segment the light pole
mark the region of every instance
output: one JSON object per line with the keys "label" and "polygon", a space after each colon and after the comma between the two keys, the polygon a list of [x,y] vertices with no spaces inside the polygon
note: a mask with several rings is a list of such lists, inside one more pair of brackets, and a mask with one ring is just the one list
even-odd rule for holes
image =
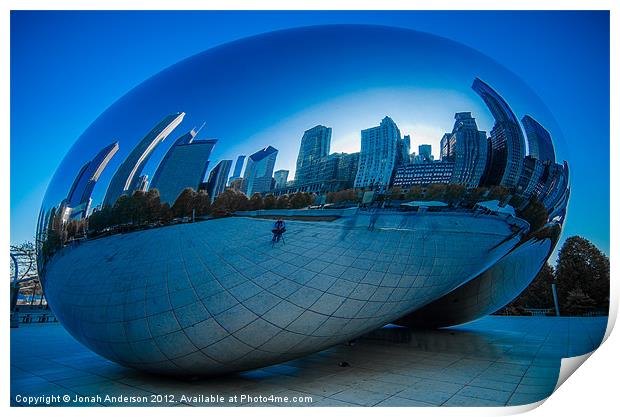
{"label": "light pole", "polygon": [[555,308],[556,316],[560,316],[560,313],[558,299],[556,285],[555,283],[552,283],[552,291],[553,295],[554,303]]}

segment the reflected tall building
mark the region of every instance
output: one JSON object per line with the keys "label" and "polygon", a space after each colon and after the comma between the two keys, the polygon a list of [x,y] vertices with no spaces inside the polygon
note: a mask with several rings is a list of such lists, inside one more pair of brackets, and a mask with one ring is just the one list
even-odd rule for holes
{"label": "reflected tall building", "polygon": [[440,160],[446,160],[449,158],[450,152],[450,139],[452,135],[452,133],[445,133],[440,141]]}
{"label": "reflected tall building", "polygon": [[154,127],[135,147],[119,167],[113,177],[108,188],[103,202],[104,206],[113,206],[117,199],[124,194],[129,194],[138,188],[140,175],[155,148],[180,124],[186,114],[182,112],[173,114],[167,116]]}
{"label": "reflected tall building", "polygon": [[139,191],[146,192],[148,188],[149,183],[148,179],[148,175],[144,174],[145,175],[141,175],[139,178],[138,184],[135,190],[135,191]]}
{"label": "reflected tall building", "polygon": [[454,170],[450,182],[464,185],[469,188],[473,188],[478,187],[485,170],[487,160],[488,140],[484,131],[479,131],[474,117],[472,117],[470,112],[461,112],[455,114],[455,122],[452,132],[448,137],[444,136],[441,140],[447,142],[441,144],[442,148],[442,161],[447,161],[454,162]]}
{"label": "reflected tall building", "polygon": [[524,158],[523,168],[520,180],[517,189],[521,196],[527,199],[533,196],[540,197],[544,190],[547,174],[554,163],[555,165],[555,153],[551,137],[549,133],[546,129],[530,116],[526,115],[522,119],[523,124],[529,147],[529,155]]}
{"label": "reflected tall building", "polygon": [[321,125],[318,125],[305,131],[301,141],[296,165],[295,178],[295,182],[300,186],[314,181],[317,176],[315,171],[318,169],[317,164],[322,160],[329,155],[331,141],[332,129]]}
{"label": "reflected tall building", "polygon": [[543,190],[540,195],[539,198],[546,208],[551,213],[559,206],[569,189],[569,168],[567,163],[565,160],[564,164],[552,163],[547,163],[547,169],[542,179],[544,183]]}
{"label": "reflected tall building", "polygon": [[[556,183],[554,188],[550,192],[547,197],[543,202],[547,206],[549,213],[549,218],[552,219],[557,216],[564,218],[566,211],[570,194],[569,164],[565,160],[560,171],[559,169],[558,175],[561,177]],[[557,166],[558,164],[553,164]]]}
{"label": "reflected tall building", "polygon": [[525,115],[522,119],[523,126],[527,137],[529,149],[529,155],[541,161],[550,161],[551,163],[555,163],[555,152],[550,133],[545,128],[529,115]]}
{"label": "reflected tall building", "polygon": [[256,193],[262,193],[270,191],[272,187],[272,181],[273,171],[278,152],[278,150],[271,146],[266,147],[249,156],[246,166],[241,186],[241,190],[249,197]]}
{"label": "reflected tall building", "polygon": [[517,187],[517,192],[526,199],[528,199],[533,196],[538,197],[543,192],[544,186],[544,182],[542,178],[551,163],[542,161],[529,155],[527,155],[524,159],[521,177]]}
{"label": "reflected tall building", "polygon": [[233,181],[234,181],[241,178],[241,175],[243,168],[246,156],[244,155],[239,155],[237,158],[234,169],[233,174],[229,179],[228,181],[228,185],[231,185]]}
{"label": "reflected tall building", "polygon": [[205,176],[209,163],[209,159],[211,152],[217,141],[216,139],[206,140],[195,140],[196,131],[192,130],[177,139],[171,148],[167,152],[156,171],[153,177],[150,188],[159,190],[160,196],[160,201],[172,205],[181,192],[186,188],[191,188],[197,191]]}
{"label": "reflected tall building", "polygon": [[397,161],[396,165],[399,166],[406,165],[410,163],[410,154],[411,140],[409,135],[404,135],[402,139],[397,142]]}
{"label": "reflected tall building", "polygon": [[289,172],[288,170],[279,170],[274,173],[275,187],[275,188],[279,189],[280,188],[285,188],[287,184]]}
{"label": "reflected tall building", "polygon": [[210,197],[211,201],[214,201],[220,193],[221,194],[225,190],[227,181],[230,171],[232,164],[232,160],[222,160],[210,171],[207,182],[206,189]]}
{"label": "reflected tall building", "polygon": [[420,162],[431,162],[435,159],[434,158],[432,154],[432,146],[428,144],[423,144],[418,146],[418,155],[420,159]]}
{"label": "reflected tall building", "polygon": [[359,162],[359,167],[355,181],[355,188],[361,188],[373,186],[382,187],[389,186],[393,175],[397,158],[397,147],[398,143],[401,139],[400,131],[395,123],[391,118],[386,116],[381,122],[379,126],[366,129],[361,131],[361,148]]}
{"label": "reflected tall building", "polygon": [[525,141],[518,120],[504,99],[487,84],[477,78],[473,82],[472,88],[484,101],[495,119],[495,123],[491,131],[491,153],[489,162],[483,178],[483,183],[488,186],[499,185],[509,188],[516,188],[520,178],[525,152]]}
{"label": "reflected tall building", "polygon": [[414,163],[398,167],[395,174],[393,186],[404,189],[408,189],[414,186],[427,186],[431,184],[446,184],[450,183],[455,167],[455,163],[450,161],[439,161],[431,163]]}
{"label": "reflected tall building", "polygon": [[72,212],[70,216],[74,218],[78,217],[82,218],[86,216],[90,207],[92,193],[97,182],[101,174],[108,164],[111,159],[119,149],[118,141],[103,148],[92,160],[88,162],[81,168],[72,185],[66,199]]}
{"label": "reflected tall building", "polygon": [[353,187],[359,168],[360,152],[350,154],[344,153],[338,154],[338,162],[337,179],[339,183],[339,188],[349,188]]}
{"label": "reflected tall building", "polygon": [[285,170],[278,171],[273,175],[276,181],[276,186],[274,190],[274,195],[281,195],[299,192],[322,193],[337,191],[347,188],[352,188],[357,174],[359,159],[359,153],[348,154],[346,153],[334,153],[322,158],[319,161],[312,164],[312,169],[306,183],[301,184],[296,181],[287,181],[283,187],[278,187],[277,183],[283,181],[283,177],[278,180],[278,173]]}

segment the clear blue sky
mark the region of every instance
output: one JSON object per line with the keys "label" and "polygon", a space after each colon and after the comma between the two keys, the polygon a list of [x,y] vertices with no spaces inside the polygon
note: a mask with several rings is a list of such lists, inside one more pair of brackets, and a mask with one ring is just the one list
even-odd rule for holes
{"label": "clear blue sky", "polygon": [[572,193],[564,237],[579,234],[591,240],[609,254],[609,16],[607,12],[472,12],[13,12],[11,18],[11,242],[20,242],[32,238],[43,194],[54,171],[75,140],[103,110],[132,88],[152,75],[180,60],[214,46],[251,35],[292,27],[336,23],[359,23],[388,25],[424,31],[463,43],[491,57],[517,74],[534,90],[551,111],[563,131],[571,167]]}

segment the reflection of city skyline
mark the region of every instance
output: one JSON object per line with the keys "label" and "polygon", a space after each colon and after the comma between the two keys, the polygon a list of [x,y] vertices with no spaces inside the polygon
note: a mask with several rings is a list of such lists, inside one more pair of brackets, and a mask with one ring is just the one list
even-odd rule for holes
{"label": "reflection of city skyline", "polygon": [[[241,155],[217,160],[212,171],[208,170],[211,154],[218,140],[198,140],[194,130],[180,136],[166,152],[149,182],[150,173],[142,172],[154,150],[181,122],[186,113],[176,113],[167,116],[140,141],[117,170],[106,193],[103,204],[112,205],[116,198],[139,190],[158,189],[162,201],[172,205],[183,189],[207,190],[213,202],[227,187],[240,190],[250,197],[255,193],[280,195],[298,192],[325,193],[351,188],[380,190],[395,187],[403,189],[434,184],[460,184],[468,188],[502,186],[528,199],[536,195],[552,213],[566,197],[560,190],[567,188],[568,166],[555,163],[555,153],[550,133],[531,116],[525,115],[522,119],[523,128],[505,100],[491,86],[476,78],[471,86],[486,104],[495,121],[489,135],[479,129],[471,112],[456,112],[452,131],[441,136],[438,159],[433,153],[432,145],[423,143],[412,146],[411,135],[403,135],[395,122],[387,115],[378,126],[361,129],[359,153],[331,153],[332,128],[320,125],[307,129],[301,137],[294,171],[280,168],[278,161],[279,150],[269,144],[259,150],[248,149],[250,156]],[[230,174],[234,159],[234,171]]]}

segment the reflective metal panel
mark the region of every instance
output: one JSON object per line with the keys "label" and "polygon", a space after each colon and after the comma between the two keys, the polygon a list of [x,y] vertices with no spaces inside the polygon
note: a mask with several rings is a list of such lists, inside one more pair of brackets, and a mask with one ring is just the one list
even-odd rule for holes
{"label": "reflective metal panel", "polygon": [[395,323],[410,327],[435,328],[452,326],[472,321],[495,312],[509,303],[531,283],[549,257],[559,238],[559,225],[550,225],[537,236],[533,237],[519,245],[485,272],[446,295],[399,319]]}

